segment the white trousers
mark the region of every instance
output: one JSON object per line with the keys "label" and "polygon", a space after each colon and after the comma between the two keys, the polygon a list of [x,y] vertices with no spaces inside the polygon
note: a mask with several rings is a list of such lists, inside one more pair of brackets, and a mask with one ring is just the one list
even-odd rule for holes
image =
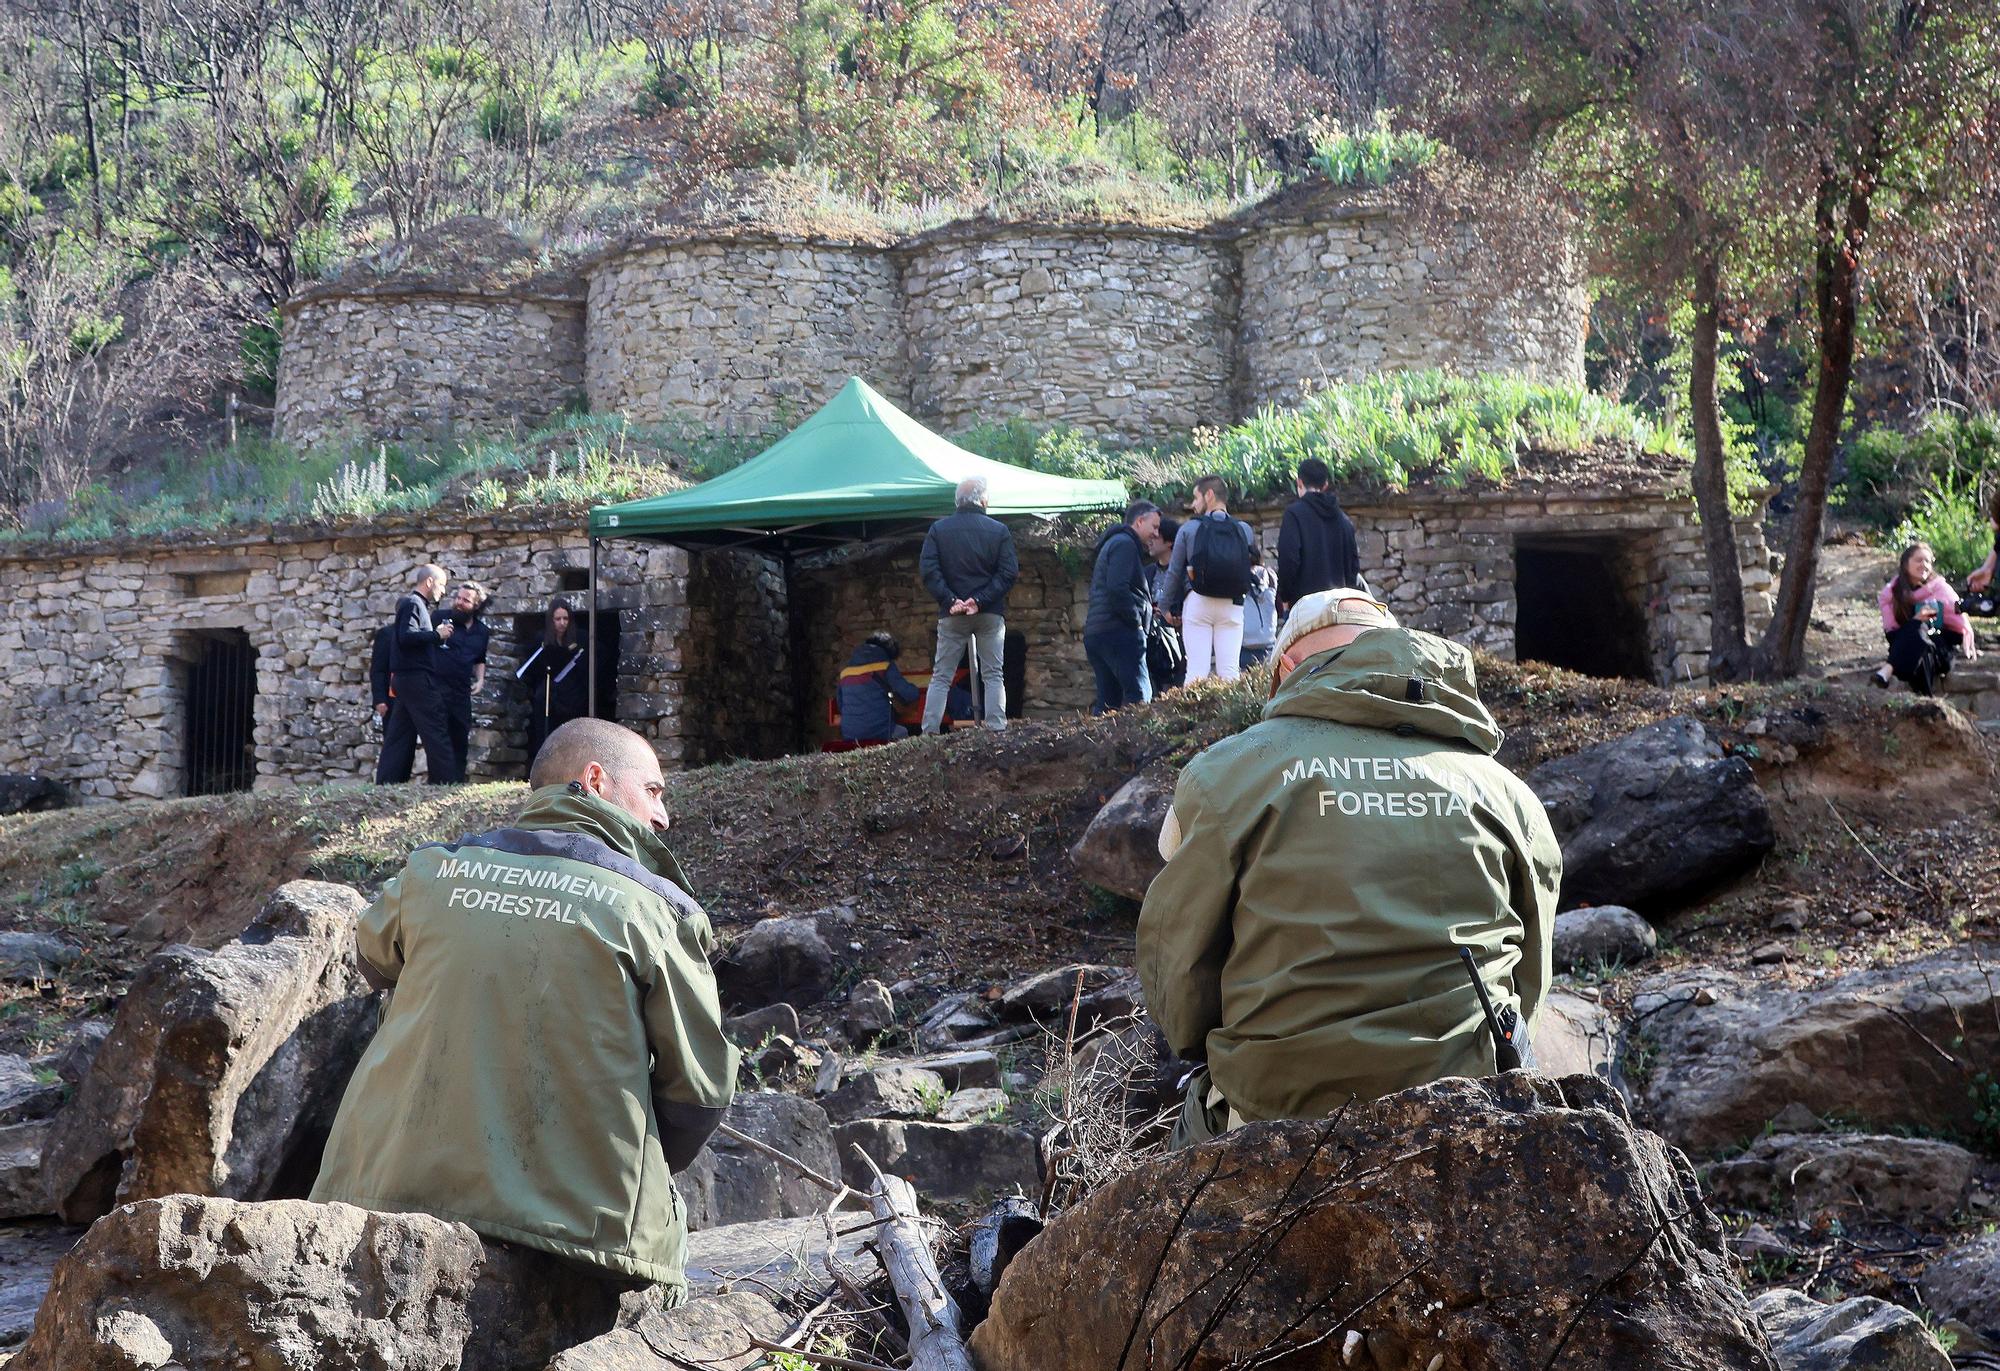
{"label": "white trousers", "polygon": [[1235,680],[1240,674],[1240,653],[1244,621],[1244,606],[1229,600],[1189,593],[1183,607],[1182,635],[1187,658],[1186,683],[1213,676],[1223,680]]}

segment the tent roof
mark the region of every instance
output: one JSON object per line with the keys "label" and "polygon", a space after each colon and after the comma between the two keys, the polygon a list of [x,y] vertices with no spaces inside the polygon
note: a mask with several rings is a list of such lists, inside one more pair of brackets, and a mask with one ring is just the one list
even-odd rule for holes
{"label": "tent roof", "polygon": [[588,519],[592,538],[629,537],[697,546],[811,547],[897,535],[953,512],[955,485],[967,476],[982,475],[989,481],[988,512],[993,515],[1048,515],[1119,507],[1128,499],[1122,482],[1056,477],[980,457],[927,430],[858,378],[853,378],[811,418],[758,456],[704,483],[658,496],[594,508]]}

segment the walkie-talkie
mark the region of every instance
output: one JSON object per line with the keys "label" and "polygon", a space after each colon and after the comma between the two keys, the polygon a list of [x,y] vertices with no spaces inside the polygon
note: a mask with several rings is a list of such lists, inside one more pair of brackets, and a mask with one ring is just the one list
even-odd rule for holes
{"label": "walkie-talkie", "polygon": [[1496,1067],[1499,1072],[1522,1069],[1522,1060],[1515,1041],[1515,1034],[1518,1028],[1518,1017],[1511,1006],[1496,1012],[1471,949],[1461,946],[1459,952],[1471,980],[1495,1045]]}

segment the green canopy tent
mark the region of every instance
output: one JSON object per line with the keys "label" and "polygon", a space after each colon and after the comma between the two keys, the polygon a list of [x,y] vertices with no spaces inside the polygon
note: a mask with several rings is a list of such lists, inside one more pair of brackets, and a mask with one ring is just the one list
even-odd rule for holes
{"label": "green canopy tent", "polygon": [[[596,635],[598,543],[613,537],[670,543],[695,551],[746,549],[775,554],[783,564],[789,613],[794,559],[800,554],[843,544],[911,537],[954,510],[956,486],[967,477],[984,476],[988,483],[988,512],[995,517],[1058,515],[1120,508],[1128,499],[1122,482],[1057,477],[985,458],[957,446],[917,423],[858,377],[853,377],[810,419],[748,462],[706,482],[662,495],[595,508],[590,511],[590,700],[597,702]],[[795,676],[806,665],[794,655]]]}

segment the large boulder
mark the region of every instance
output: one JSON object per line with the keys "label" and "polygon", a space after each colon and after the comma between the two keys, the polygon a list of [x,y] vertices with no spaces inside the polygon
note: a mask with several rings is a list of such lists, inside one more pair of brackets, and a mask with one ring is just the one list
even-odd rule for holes
{"label": "large boulder", "polygon": [[46,1294],[55,1267],[82,1235],[81,1230],[56,1224],[8,1224],[0,1227],[0,1349],[15,1347],[29,1335],[38,1310]]}
{"label": "large boulder", "polygon": [[[1088,1028],[1104,1010],[1101,1005],[1091,1003],[1093,995],[1129,981],[1136,992],[1136,977],[1128,968],[1095,964],[1074,964],[1026,976],[1004,988],[998,1002],[1001,1018],[1017,1022],[1027,1021],[1041,1024],[1059,1033],[1065,1031],[1073,1000],[1077,1006],[1079,1028]],[[1129,997],[1124,1006],[1129,1010]]]}
{"label": "large boulder", "polygon": [[53,1068],[13,1054],[0,1054],[0,1127],[48,1117],[66,1099],[68,1088]]}
{"label": "large boulder", "polygon": [[123,1205],[99,1221],[58,1265],[31,1335],[8,1371],[93,1371],[113,1367],[255,1367],[262,1371],[303,1371],[334,1366],[363,1371],[444,1371],[468,1366],[493,1371],[542,1371],[553,1354],[616,1327],[621,1313],[618,1292],[588,1272],[537,1252],[484,1242],[470,1228],[423,1215],[378,1214],[345,1205],[284,1201],[252,1203],[185,1195]]}
{"label": "large boulder", "polygon": [[1658,935],[1649,922],[1632,909],[1617,905],[1599,905],[1558,914],[1553,931],[1552,953],[1555,966],[1561,970],[1589,970],[1635,964],[1652,958],[1657,951]]}
{"label": "large boulder", "polygon": [[238,941],[210,953],[176,945],[149,960],[122,1001],[110,1034],[70,1102],[56,1115],[48,1140],[44,1169],[55,1211],[73,1222],[88,1222],[119,1202],[176,1193],[256,1199],[308,1189],[335,1108],[375,1024],[377,1001],[356,970],[352,932],[365,902],[347,886],[297,880],[279,887]]}
{"label": "large boulder", "polygon": [[1625,1091],[1626,1085],[1621,1069],[1622,1027],[1619,1020],[1599,1002],[1559,988],[1548,995],[1533,1036],[1534,1068],[1538,1073],[1557,1078],[1573,1075],[1592,1075]]}
{"label": "large boulder", "polygon": [[2000,1233],[1989,1233],[1934,1260],[1925,1271],[1919,1286],[1925,1303],[1940,1315],[1963,1325],[1987,1345],[1987,1349],[2000,1355]]}
{"label": "large boulder", "polygon": [[1662,912],[1756,864],[1776,843],[1768,807],[1747,760],[1725,756],[1698,721],[1678,716],[1540,766],[1525,779],[1546,806],[1565,860],[1561,895],[1565,905],[1621,904],[1647,912]]}
{"label": "large boulder", "polygon": [[812,916],[764,919],[751,927],[716,964],[717,983],[725,1002],[748,1011],[782,1001],[799,1007],[815,1004],[826,994],[835,973],[835,956]]}
{"label": "large boulder", "polygon": [[823,1214],[819,1216],[731,1224],[692,1233],[688,1243],[686,1274],[690,1295],[711,1295],[746,1286],[780,1293],[789,1286],[810,1290],[815,1303],[825,1283],[828,1258],[839,1261],[856,1287],[865,1287],[882,1274],[875,1246],[876,1230],[848,1214]]}
{"label": "large boulder", "polygon": [[49,1124],[44,1119],[0,1127],[0,1219],[14,1219],[49,1214],[50,1207],[44,1168],[44,1160]]}
{"label": "large boulder", "polygon": [[1744,1145],[1790,1104],[1877,1131],[1968,1132],[1975,1124],[1968,1064],[2000,1060],[2000,1030],[1994,1002],[2000,979],[1971,956],[1954,953],[1834,978],[1801,990],[1717,971],[1656,979],[1641,987],[1633,1003],[1644,1019],[1638,1030],[1647,1067],[1642,1097],[1661,1133],[1691,1152],[1708,1156]]}
{"label": "large boulder", "polygon": [[[718,1131],[691,1165],[674,1178],[685,1203],[689,1227],[697,1230],[738,1223],[810,1215],[825,1209],[832,1196],[793,1169]],[[724,1118],[729,1126],[797,1160],[832,1180],[840,1173],[827,1112],[810,1100],[781,1092],[757,1091],[737,1095]]]}
{"label": "large boulder", "polygon": [[1723,1203],[1744,1208],[1783,1208],[1804,1219],[1825,1212],[1906,1222],[1947,1218],[1965,1202],[1978,1160],[1967,1150],[1939,1140],[1881,1135],[1829,1134],[1775,1134],[1757,1139],[1743,1154],[1712,1164],[1705,1173],[1710,1195]]}
{"label": "large boulder", "polygon": [[789,1331],[791,1321],[762,1296],[744,1290],[696,1298],[678,1309],[649,1311],[631,1328],[619,1328],[558,1354],[546,1371],[668,1371],[672,1368],[698,1367],[706,1371],[746,1371],[771,1364],[766,1353],[749,1344],[752,1336],[772,1343]]}
{"label": "large boulder", "polygon": [[1070,850],[1072,860],[1082,880],[1132,900],[1142,900],[1150,883],[1165,865],[1157,847],[1160,830],[1171,806],[1174,787],[1172,779],[1147,773],[1130,779],[1108,799]]}
{"label": "large boulder", "polygon": [[81,949],[74,944],[55,935],[29,931],[0,932],[0,980],[21,982],[43,980],[57,975],[81,956]]}
{"label": "large boulder", "polygon": [[1206,1145],[1157,1158],[1111,1181],[1056,1219],[1012,1260],[971,1347],[983,1371],[1098,1371],[1123,1364],[1213,1371],[1232,1366],[1527,1369],[1557,1365],[1641,1371],[1774,1367],[1768,1345],[1731,1273],[1720,1225],[1703,1205],[1693,1171],[1679,1154],[1631,1123],[1618,1096],[1596,1080],[1510,1075],[1482,1080],[1450,1079],[1347,1108],[1328,1119],[1249,1125]]}
{"label": "large boulder", "polygon": [[940,1073],[912,1065],[894,1064],[869,1069],[850,1078],[820,1101],[830,1119],[837,1125],[865,1118],[894,1118],[917,1119],[933,1117],[950,1093]]}
{"label": "large boulder", "polygon": [[1782,1371],[1951,1371],[1950,1358],[1917,1315],[1908,1310],[1874,1297],[1855,1297],[1827,1306],[1794,1289],[1775,1289],[1758,1296],[1751,1304],[1770,1338]]}
{"label": "large boulder", "polygon": [[870,1119],[840,1125],[834,1129],[846,1184],[865,1193],[873,1176],[854,1152],[857,1145],[885,1172],[909,1180],[926,1200],[938,1201],[978,1200],[1013,1191],[1038,1192],[1038,1149],[1035,1135],[1026,1129],[995,1123],[950,1123]]}

